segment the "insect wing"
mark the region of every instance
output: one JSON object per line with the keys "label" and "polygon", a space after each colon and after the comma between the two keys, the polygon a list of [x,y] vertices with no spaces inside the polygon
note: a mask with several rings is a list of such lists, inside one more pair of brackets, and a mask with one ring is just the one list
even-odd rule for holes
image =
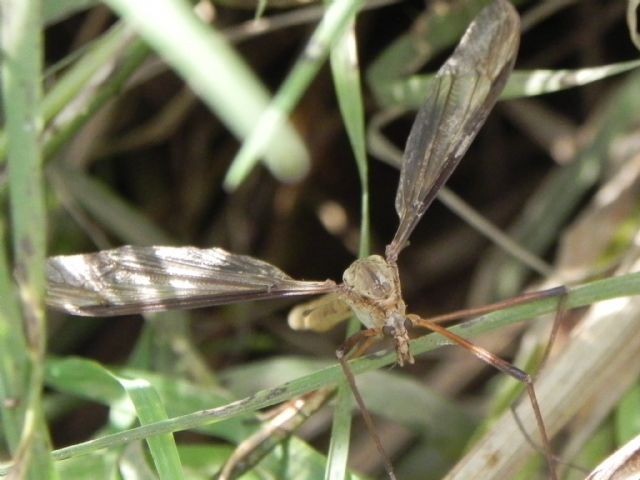
{"label": "insect wing", "polygon": [[47,262],[47,302],[51,307],[78,315],[95,316],[107,316],[159,311],[178,308],[194,308],[233,303],[244,301],[326,293],[335,290],[335,283],[329,280],[324,282],[302,281],[295,280],[271,264],[248,256],[233,254],[219,248],[201,249],[190,247],[142,247],[127,246],[88,254],[51,257]]}
{"label": "insect wing", "polygon": [[387,256],[390,261],[395,261],[407,242],[410,235],[424,213],[463,156],[493,107],[511,72],[518,48],[520,24],[518,14],[507,0],[497,0],[480,12],[468,28],[454,52],[440,69],[431,85],[431,91],[416,117],[406,144],[395,205],[400,220],[398,229],[391,243],[387,248]]}

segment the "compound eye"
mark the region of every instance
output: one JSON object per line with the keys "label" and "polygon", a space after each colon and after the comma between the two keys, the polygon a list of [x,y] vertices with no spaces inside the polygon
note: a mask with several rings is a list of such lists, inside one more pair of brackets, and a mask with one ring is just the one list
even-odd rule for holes
{"label": "compound eye", "polygon": [[405,318],[404,321],[404,326],[406,330],[409,330],[413,328],[414,326],[413,322],[408,318]]}
{"label": "compound eye", "polygon": [[386,325],[382,327],[382,332],[384,336],[393,338],[395,335],[395,328],[392,326],[390,325]]}

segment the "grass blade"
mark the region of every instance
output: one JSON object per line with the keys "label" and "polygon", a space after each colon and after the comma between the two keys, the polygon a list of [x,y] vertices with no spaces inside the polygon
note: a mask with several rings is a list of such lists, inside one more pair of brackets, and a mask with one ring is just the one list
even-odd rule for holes
{"label": "grass blade", "polygon": [[[188,7],[187,3],[179,0],[160,0],[153,3],[153,15],[149,15],[149,6],[144,2],[132,2],[124,0],[109,0],[105,2],[135,28],[140,34],[182,77],[238,138],[245,138],[254,127],[256,119],[265,108],[270,98],[267,91],[236,52],[229,46],[224,37],[201,21]],[[277,129],[278,141],[265,146],[265,156],[272,171],[283,180],[292,180],[301,177],[308,170],[309,156],[301,140],[293,128],[284,121]]]}
{"label": "grass blade", "polygon": [[44,309],[44,267],[46,234],[45,209],[40,141],[43,121],[40,114],[43,47],[41,32],[41,4],[36,0],[3,1],[1,18],[2,44],[5,58],[2,63],[3,103],[6,118],[9,182],[9,195],[16,280],[21,301],[23,325],[20,330],[26,332],[26,350],[16,361],[19,370],[13,374],[29,376],[23,392],[16,392],[24,404],[24,414],[20,442],[14,453],[14,468],[12,473],[21,478],[44,479],[54,475],[49,453],[50,447],[42,406],[42,391],[46,345],[46,327]]}
{"label": "grass blade", "polygon": [[[243,144],[226,175],[225,182],[226,188],[233,190],[241,183],[262,155],[272,139],[278,132],[288,116],[294,108],[319,70],[332,44],[345,30],[351,19],[363,4],[363,0],[336,0],[328,8],[322,20],[314,32],[302,54],[269,106],[260,116],[251,134]],[[275,166],[271,165],[272,172]]]}

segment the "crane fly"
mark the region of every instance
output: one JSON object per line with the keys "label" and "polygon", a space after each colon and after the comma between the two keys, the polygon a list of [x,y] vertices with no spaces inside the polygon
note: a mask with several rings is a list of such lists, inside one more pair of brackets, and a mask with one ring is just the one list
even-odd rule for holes
{"label": "crane fly", "polygon": [[[409,329],[417,327],[434,331],[469,350],[481,359],[525,384],[535,414],[551,474],[555,478],[549,443],[530,377],[524,372],[429,320],[407,313],[401,293],[397,259],[419,221],[463,156],[493,107],[512,70],[519,43],[519,16],[508,0],[495,0],[475,17],[452,54],[436,74],[427,98],[417,114],[406,143],[395,203],[400,225],[383,256],[375,255],[356,260],[344,271],[343,282],[295,280],[270,263],[249,256],[234,254],[219,248],[200,249],[195,247],[129,246],[87,254],[51,257],[47,264],[48,295],[47,303],[54,308],[78,315],[107,316],[159,311],[177,308],[196,308],[247,301],[325,294],[344,303],[313,302],[295,315],[307,328],[322,329],[311,320],[320,313],[341,317],[346,304],[366,328],[349,339],[337,353],[361,407],[366,412],[345,359],[348,354],[375,337],[386,336],[393,340],[399,366],[413,362],[409,341]],[[497,309],[495,305],[486,307],[486,311]]]}

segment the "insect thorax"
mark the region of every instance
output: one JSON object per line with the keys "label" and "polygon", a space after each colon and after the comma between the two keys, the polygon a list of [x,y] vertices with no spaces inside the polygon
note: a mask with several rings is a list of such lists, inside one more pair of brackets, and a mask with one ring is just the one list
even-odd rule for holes
{"label": "insect thorax", "polygon": [[354,261],[343,274],[344,298],[362,323],[369,328],[383,327],[392,314],[404,317],[405,313],[405,305],[401,297],[401,292],[397,266],[389,263],[378,254]]}

